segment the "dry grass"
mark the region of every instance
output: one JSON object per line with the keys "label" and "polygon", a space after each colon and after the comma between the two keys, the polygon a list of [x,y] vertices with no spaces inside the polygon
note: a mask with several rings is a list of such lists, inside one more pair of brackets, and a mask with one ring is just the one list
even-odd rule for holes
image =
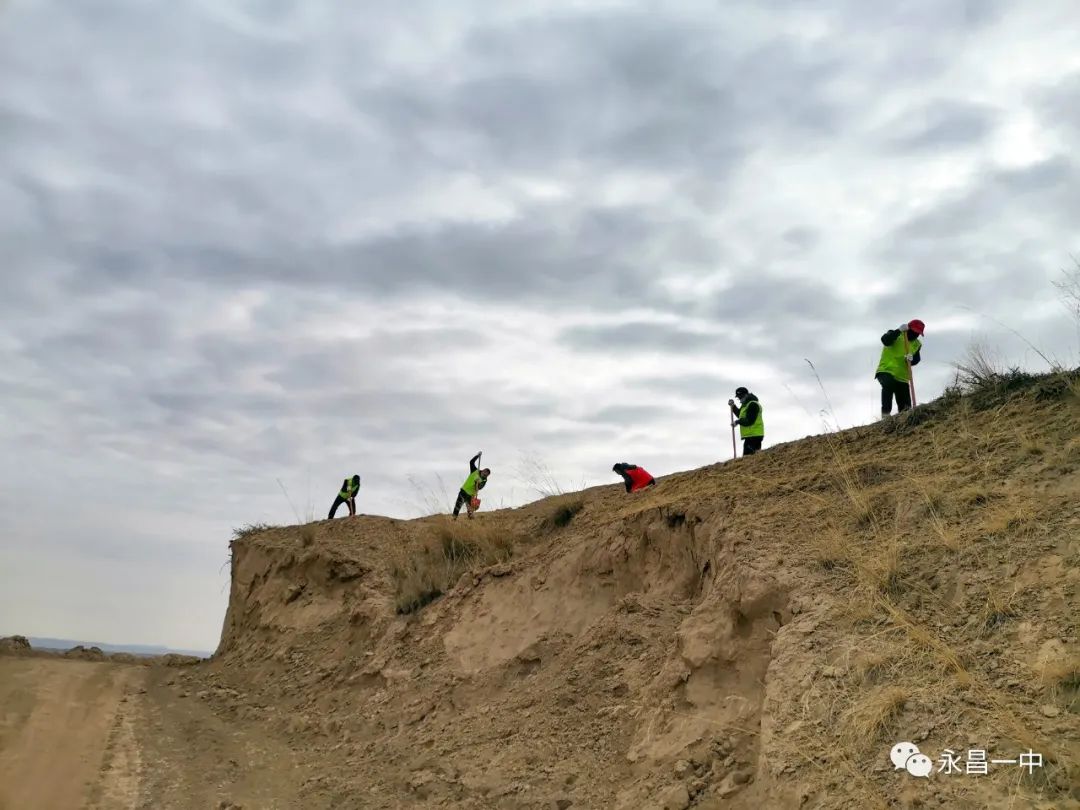
{"label": "dry grass", "polygon": [[879,742],[885,739],[885,732],[891,730],[895,721],[910,698],[910,694],[906,688],[893,685],[872,688],[860,696],[841,717],[842,737],[847,745],[858,750],[865,750],[868,743]]}
{"label": "dry grass", "polygon": [[1067,711],[1074,712],[1080,710],[1080,656],[1073,655],[1041,662],[1035,669],[1038,679],[1051,698],[1063,702]]}
{"label": "dry grass", "polygon": [[390,571],[397,588],[396,608],[399,614],[411,613],[423,607],[449,591],[465,573],[478,570],[512,558],[517,539],[497,526],[484,524],[479,521],[453,521],[446,519],[435,524],[429,536],[420,547],[402,551]]}
{"label": "dry grass", "polygon": [[555,500],[551,514],[544,521],[545,528],[556,529],[568,526],[579,512],[584,508],[585,502],[582,496],[565,496]]}
{"label": "dry grass", "polygon": [[1009,588],[992,587],[987,590],[984,604],[979,614],[979,620],[982,627],[989,631],[996,629],[1011,619],[1021,615],[1020,607],[1021,595],[1017,586]]}
{"label": "dry grass", "polygon": [[244,540],[252,536],[274,528],[270,525],[265,523],[248,524],[239,528],[234,528],[233,533],[233,540]]}
{"label": "dry grass", "polygon": [[1004,378],[1006,373],[999,356],[983,343],[979,342],[972,342],[967,348],[963,359],[954,363],[955,377],[955,384],[962,392],[969,392],[996,385]]}
{"label": "dry grass", "polygon": [[315,529],[313,525],[308,524],[301,527],[299,533],[301,544],[305,547],[309,547],[314,544],[315,536]]}
{"label": "dry grass", "polygon": [[412,504],[418,515],[425,516],[448,512],[452,507],[454,498],[449,495],[444,481],[440,475],[434,475],[434,483],[430,483],[411,474],[406,477],[413,495]]}
{"label": "dry grass", "polygon": [[852,559],[852,551],[849,539],[836,527],[827,527],[821,531],[812,533],[810,537],[813,558],[820,567],[827,571],[851,565]]}

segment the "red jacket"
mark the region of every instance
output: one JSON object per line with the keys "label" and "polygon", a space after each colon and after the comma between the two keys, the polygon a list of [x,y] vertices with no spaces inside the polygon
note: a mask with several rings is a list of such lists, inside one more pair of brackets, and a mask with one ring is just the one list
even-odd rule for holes
{"label": "red jacket", "polygon": [[644,488],[654,481],[653,477],[646,471],[643,468],[637,467],[626,471],[632,482],[630,491],[633,492]]}

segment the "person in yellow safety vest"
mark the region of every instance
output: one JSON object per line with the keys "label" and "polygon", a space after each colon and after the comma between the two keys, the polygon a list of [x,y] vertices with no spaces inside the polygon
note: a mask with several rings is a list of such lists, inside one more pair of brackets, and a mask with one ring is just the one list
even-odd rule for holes
{"label": "person in yellow safety vest", "polygon": [[350,517],[356,515],[355,506],[355,498],[358,493],[360,486],[360,475],[355,475],[350,479],[344,479],[343,485],[336,498],[329,512],[328,519],[333,519],[340,504],[346,504],[349,510]]}
{"label": "person in yellow safety vest", "polygon": [[733,416],[740,429],[740,437],[743,441],[743,456],[756,454],[761,448],[764,436],[764,425],[762,407],[757,397],[746,388],[740,386],[734,393],[740,404],[737,408],[733,400],[728,401]]}
{"label": "person in yellow safety vest", "polygon": [[457,519],[462,505],[466,506],[467,516],[470,520],[476,508],[478,491],[486,485],[490,472],[489,468],[477,469],[483,451],[476,454],[470,461],[470,473],[462,485],[453,510],[453,519]]}
{"label": "person in yellow safety vest", "polygon": [[885,418],[891,415],[893,399],[895,399],[898,413],[911,409],[910,368],[921,361],[921,338],[924,333],[925,325],[921,320],[915,319],[881,335],[883,347],[875,377],[881,385],[881,417]]}

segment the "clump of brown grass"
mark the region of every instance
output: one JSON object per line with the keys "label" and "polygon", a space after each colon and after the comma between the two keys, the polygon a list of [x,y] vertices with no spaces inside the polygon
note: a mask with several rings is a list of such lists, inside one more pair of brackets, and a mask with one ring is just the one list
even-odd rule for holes
{"label": "clump of brown grass", "polygon": [[903,589],[903,582],[901,572],[899,543],[892,541],[885,541],[878,543],[873,543],[859,555],[855,561],[856,579],[870,594],[896,595]]}
{"label": "clump of brown grass", "polygon": [[301,527],[299,533],[302,546],[309,547],[314,544],[315,536],[315,531],[314,526],[308,524]]}
{"label": "clump of brown grass", "polygon": [[822,531],[813,533],[810,538],[811,542],[811,554],[818,565],[826,571],[831,571],[837,568],[850,566],[854,550],[847,539],[841,531],[834,527],[828,527]]}
{"label": "clump of brown grass", "polygon": [[980,611],[979,618],[981,625],[987,630],[993,630],[1004,624],[1010,619],[1020,615],[1020,608],[1021,596],[1018,588],[1014,586],[1010,589],[998,588],[988,588],[985,603]]}
{"label": "clump of brown grass", "polygon": [[999,357],[986,344],[979,342],[972,342],[966,349],[964,358],[954,363],[955,377],[955,384],[962,392],[969,392],[995,386],[1004,378],[1006,373]]}
{"label": "clump of brown grass", "polygon": [[864,684],[873,684],[885,679],[894,668],[903,665],[905,657],[902,652],[890,647],[880,647],[875,649],[866,650],[857,658],[854,668],[857,675]]}
{"label": "clump of brown grass", "polygon": [[562,528],[570,524],[573,519],[585,506],[584,498],[577,496],[565,496],[556,500],[552,512],[544,521],[545,528],[552,529]]}
{"label": "clump of brown grass", "polygon": [[243,540],[273,528],[271,525],[264,523],[256,523],[252,524],[248,524],[242,527],[233,529],[233,540]]}
{"label": "clump of brown grass", "polygon": [[878,741],[885,731],[890,730],[911,696],[905,688],[898,686],[882,686],[872,688],[859,697],[841,716],[842,736],[849,745],[856,745],[863,749],[868,742]]}
{"label": "clump of brown grass", "polygon": [[497,526],[488,526],[478,522],[457,522],[442,519],[435,525],[427,539],[407,555],[403,552],[391,569],[391,575],[397,586],[396,608],[399,614],[411,613],[423,607],[449,591],[465,573],[508,560],[513,554],[516,538]]}
{"label": "clump of brown grass", "polygon": [[1080,656],[1074,655],[1070,657],[1053,659],[1041,663],[1036,669],[1040,681],[1044,687],[1053,697],[1065,699],[1068,705],[1068,710],[1075,711],[1080,705]]}

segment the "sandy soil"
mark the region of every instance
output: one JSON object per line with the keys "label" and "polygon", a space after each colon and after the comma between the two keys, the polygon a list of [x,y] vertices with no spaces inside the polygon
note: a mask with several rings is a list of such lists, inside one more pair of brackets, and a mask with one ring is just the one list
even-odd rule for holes
{"label": "sandy soil", "polygon": [[0,810],[117,810],[131,808],[286,808],[295,806],[295,786],[303,773],[289,751],[243,722],[223,722],[197,697],[177,685],[177,669],[70,660],[57,657],[0,657]]}
{"label": "sandy soil", "polygon": [[147,673],[141,668],[75,661],[33,658],[0,658],[0,809],[11,810],[26,808],[76,808],[84,805],[98,781],[110,733],[123,714],[123,703]]}

